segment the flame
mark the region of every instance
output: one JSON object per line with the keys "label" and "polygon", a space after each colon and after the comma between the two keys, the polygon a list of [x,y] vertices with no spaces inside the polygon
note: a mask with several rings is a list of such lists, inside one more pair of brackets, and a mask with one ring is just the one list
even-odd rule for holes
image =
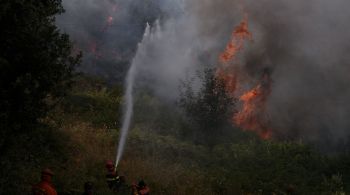
{"label": "flame", "polygon": [[225,50],[220,56],[220,62],[224,64],[228,63],[230,61],[236,57],[237,52],[243,49],[243,45],[245,40],[247,39],[251,40],[252,38],[252,34],[249,32],[248,27],[248,20],[246,16],[245,16],[243,20],[234,30],[230,41],[227,45]]}
{"label": "flame", "polygon": [[220,80],[224,81],[225,85],[225,88],[228,93],[232,96],[234,96],[234,92],[236,91],[237,87],[237,78],[233,71],[228,71],[221,68],[222,69],[218,69],[216,73],[216,77],[220,78]]}
{"label": "flame", "polygon": [[242,108],[238,113],[233,116],[233,122],[238,126],[245,130],[256,132],[263,139],[269,139],[272,134],[272,130],[268,126],[269,121],[266,114],[266,104],[267,98],[270,93],[270,89],[271,79],[266,72],[261,83],[251,90],[246,92],[242,95],[241,95],[239,99],[243,103]]}
{"label": "flame", "polygon": [[244,90],[242,86],[247,86],[247,79],[244,75],[242,69],[237,65],[239,64],[237,56],[244,48],[246,41],[252,40],[252,34],[249,30],[248,25],[248,18],[246,14],[239,25],[235,27],[232,33],[231,38],[225,49],[219,57],[220,65],[217,69],[216,76],[225,82],[225,87],[229,95],[240,100],[241,106],[241,110],[232,117],[232,123],[243,129],[243,130],[256,132],[262,139],[270,139],[272,135],[272,131],[268,126],[269,121],[266,114],[266,104],[267,98],[270,93],[270,89],[271,81],[269,73],[265,72],[262,77],[255,86],[255,87],[248,91]]}
{"label": "flame", "polygon": [[109,14],[106,20],[106,23],[102,29],[102,32],[106,32],[113,24],[114,20],[113,14],[116,12],[118,7],[117,4],[113,4],[112,3],[111,8],[108,12],[109,12]]}
{"label": "flame", "polygon": [[[238,89],[239,82],[238,84],[239,73],[238,75],[239,70],[233,65],[235,65],[234,61],[236,60],[236,56],[243,48],[246,39],[247,40],[251,40],[253,35],[249,32],[248,27],[248,20],[246,15],[244,18],[238,26],[234,28],[231,39],[230,40],[225,49],[219,57],[219,61],[221,62],[221,66],[217,69],[216,76],[223,80],[225,83],[226,90],[230,93],[228,94],[234,95],[236,90],[237,89]],[[231,65],[230,62],[234,62]]]}
{"label": "flame", "polygon": [[103,27],[102,32],[106,32],[113,24],[114,18],[112,16],[108,16],[106,22],[105,26]]}
{"label": "flame", "polygon": [[109,16],[107,20],[107,24],[110,25],[112,25],[113,21],[113,17],[111,16]]}
{"label": "flame", "polygon": [[110,49],[110,48],[105,46],[105,41],[102,40],[98,38],[104,36],[103,34],[107,32],[112,25],[118,22],[118,18],[116,13],[119,9],[121,7],[118,7],[117,3],[113,1],[109,1],[109,5],[106,5],[106,9],[104,13],[105,14],[102,19],[101,24],[98,29],[94,29],[99,32],[91,39],[87,39],[83,41],[85,42],[79,44],[75,44],[73,48],[73,54],[79,54],[81,50],[85,53],[86,53],[98,60],[105,58],[109,58],[112,57],[117,60],[121,60],[125,58],[125,57],[118,53],[117,50]]}

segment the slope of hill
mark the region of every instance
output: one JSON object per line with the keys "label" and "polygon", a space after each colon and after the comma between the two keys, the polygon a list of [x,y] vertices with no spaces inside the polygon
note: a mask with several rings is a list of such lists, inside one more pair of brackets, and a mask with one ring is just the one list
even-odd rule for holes
{"label": "slope of hill", "polygon": [[[153,124],[147,125],[145,121],[135,118],[127,143],[125,154],[119,168],[119,172],[126,177],[128,185],[142,178],[150,187],[153,194],[330,194],[343,194],[350,191],[350,156],[326,156],[301,143],[263,141],[256,139],[238,142],[227,142],[210,147],[193,143],[189,140],[182,139],[175,131],[166,131],[166,125],[160,124],[160,120],[150,120]],[[75,86],[71,93],[64,99],[51,114],[42,120],[43,125],[34,132],[29,132],[18,138],[18,143],[9,149],[7,153],[2,155],[1,165],[0,194],[19,194],[28,193],[32,184],[38,181],[40,172],[43,167],[50,167],[55,173],[54,182],[60,194],[82,194],[85,181],[93,181],[96,194],[112,194],[106,186],[104,162],[109,159],[114,160],[117,141],[120,116],[120,107],[122,103],[122,89],[117,86],[108,86],[101,80],[82,76],[77,78]],[[148,95],[148,98],[138,98],[145,105],[149,104],[161,110],[162,104]],[[163,113],[162,117],[174,118],[177,113]],[[162,129],[158,131],[155,127]]]}

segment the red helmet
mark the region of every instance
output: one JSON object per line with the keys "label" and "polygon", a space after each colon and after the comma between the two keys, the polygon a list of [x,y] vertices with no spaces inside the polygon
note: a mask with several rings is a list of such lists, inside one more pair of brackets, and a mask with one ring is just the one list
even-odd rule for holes
{"label": "red helmet", "polygon": [[106,163],[106,168],[109,169],[114,167],[114,163],[110,160],[107,160]]}

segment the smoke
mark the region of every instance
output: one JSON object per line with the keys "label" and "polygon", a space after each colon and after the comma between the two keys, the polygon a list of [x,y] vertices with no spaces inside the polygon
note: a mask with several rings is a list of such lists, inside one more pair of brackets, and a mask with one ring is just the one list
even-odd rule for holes
{"label": "smoke", "polygon": [[63,0],[63,5],[66,12],[57,17],[57,24],[63,32],[68,33],[74,42],[75,49],[83,51],[84,56],[82,65],[79,69],[86,73],[101,76],[112,82],[119,82],[123,81],[126,75],[128,68],[137,48],[137,44],[141,41],[147,22],[152,23],[166,11],[170,13],[172,9],[165,8],[160,0],[143,1],[133,0]]}
{"label": "smoke", "polygon": [[241,20],[246,12],[249,22],[249,28],[253,35],[253,41],[247,45],[243,55],[239,56],[240,65],[247,75],[247,88],[252,87],[262,75],[265,69],[269,69],[272,73],[271,78],[273,82],[271,88],[271,93],[268,98],[266,115],[268,116],[271,127],[279,137],[290,139],[297,139],[301,138],[310,141],[336,141],[349,136],[350,120],[350,103],[346,100],[350,99],[349,76],[350,71],[348,50],[350,46],[350,26],[347,22],[350,13],[346,10],[350,3],[344,0],[329,1],[323,0],[301,1],[303,0],[291,1],[284,0],[242,1],[220,0],[215,1],[205,0],[190,0],[185,2],[183,15],[166,21],[162,26],[162,37],[152,43],[152,47],[149,51],[149,57],[143,61],[142,65],[144,74],[149,76],[154,81],[149,85],[162,96],[176,97],[178,81],[202,66],[208,66],[217,64],[219,53],[223,51],[233,29]]}
{"label": "smoke", "polygon": [[[105,40],[106,44],[118,48],[121,53],[131,50],[128,55],[120,58],[129,62],[136,49],[136,43],[141,40],[146,21],[155,26],[155,19],[159,19],[160,29],[152,34],[159,34],[145,44],[147,48],[137,62],[138,71],[137,84],[151,88],[161,97],[173,100],[177,98],[179,82],[187,76],[204,67],[215,67],[218,63],[219,56],[230,39],[232,31],[240,22],[246,13],[248,18],[249,28],[254,41],[248,42],[238,60],[246,79],[246,88],[251,89],[255,86],[265,70],[269,69],[271,73],[271,92],[267,100],[266,114],[272,129],[279,137],[289,139],[297,139],[301,138],[310,141],[336,141],[349,137],[350,119],[350,89],[348,83],[350,83],[350,57],[347,53],[350,48],[350,26],[348,22],[350,14],[347,10],[350,5],[348,0],[305,0],[257,0],[195,0],[141,1],[149,3],[154,7],[147,9],[134,9],[141,5],[140,1],[106,1],[80,0],[70,1],[64,1],[68,15],[64,16],[60,23],[69,34],[73,35],[73,40],[79,40],[85,44],[90,37],[98,37],[96,31],[90,30],[104,28],[100,21],[106,20],[105,10],[111,2],[117,4],[119,8],[114,17],[118,20],[100,40]],[[137,16],[129,10],[139,10]],[[140,21],[137,25],[133,25],[135,21]],[[74,25],[71,29],[70,24]]]}
{"label": "smoke", "polygon": [[[345,9],[350,3],[343,0],[330,1],[318,0],[311,1],[267,1],[251,2],[247,5],[248,13],[257,32],[261,34],[260,38],[247,56],[247,69],[257,69],[253,66],[266,65],[273,70],[272,78],[273,82],[272,91],[268,104],[271,123],[274,129],[283,135],[301,138],[311,141],[336,141],[349,135],[350,124],[347,119],[350,115],[349,102],[350,89],[345,85],[350,81],[349,72],[349,57],[345,54],[350,45],[350,27],[346,21],[350,15]],[[261,53],[256,52],[260,49]]]}

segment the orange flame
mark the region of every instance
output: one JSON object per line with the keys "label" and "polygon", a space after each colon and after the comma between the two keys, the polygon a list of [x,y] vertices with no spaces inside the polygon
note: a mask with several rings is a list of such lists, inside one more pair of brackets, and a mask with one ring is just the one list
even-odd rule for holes
{"label": "orange flame", "polygon": [[243,103],[242,110],[237,113],[233,118],[233,122],[238,126],[245,130],[253,131],[259,134],[262,139],[268,139],[271,137],[272,131],[268,126],[268,119],[266,114],[266,103],[267,97],[270,93],[270,83],[271,81],[267,73],[263,78],[262,84],[260,84],[251,90],[245,93],[240,97],[240,101]]}
{"label": "orange flame", "polygon": [[236,125],[244,130],[256,132],[262,139],[268,139],[272,137],[272,132],[268,125],[268,120],[265,113],[265,108],[267,97],[270,93],[270,86],[271,80],[269,74],[265,73],[257,86],[251,90],[245,92],[239,87],[244,85],[240,84],[246,81],[241,71],[237,65],[237,56],[243,49],[246,40],[252,40],[252,35],[248,27],[248,20],[246,15],[241,23],[236,27],[234,29],[232,36],[223,53],[220,55],[219,60],[222,64],[217,68],[216,76],[224,81],[227,92],[233,97],[238,98],[242,104],[241,110],[232,117],[232,122]]}
{"label": "orange flame", "polygon": [[225,50],[220,56],[220,62],[224,64],[225,64],[234,59],[238,51],[239,51],[243,48],[244,40],[247,39],[252,39],[252,34],[249,32],[248,27],[248,21],[246,16],[241,23],[235,28],[232,34],[231,40],[230,41],[227,45]]}

